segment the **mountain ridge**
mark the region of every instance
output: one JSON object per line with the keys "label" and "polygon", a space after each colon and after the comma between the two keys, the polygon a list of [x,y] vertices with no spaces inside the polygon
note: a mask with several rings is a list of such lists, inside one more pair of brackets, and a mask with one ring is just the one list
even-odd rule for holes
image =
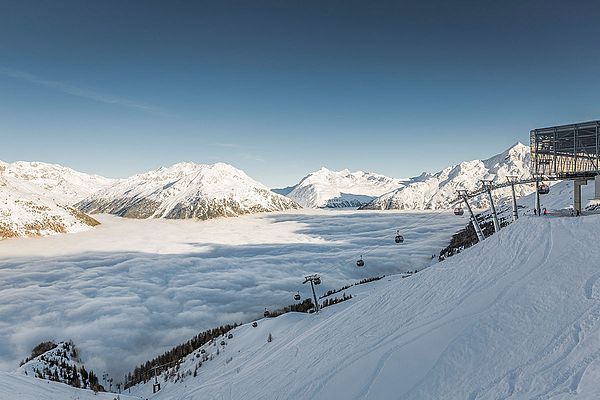
{"label": "mountain ridge", "polygon": [[305,208],[329,208],[360,207],[380,195],[403,185],[404,179],[391,178],[377,173],[359,171],[352,172],[346,168],[337,172],[324,167],[307,175],[297,184],[284,189],[275,189],[286,192],[286,196],[292,199]]}
{"label": "mountain ridge", "polygon": [[36,161],[18,161],[11,163],[0,162],[0,165],[4,167],[4,171],[5,175],[34,184],[45,190],[55,201],[71,205],[87,197],[96,191],[112,184],[118,180],[108,178],[95,174],[87,174],[62,165]]}
{"label": "mountain ridge", "polygon": [[[491,179],[493,183],[505,182],[508,176],[515,176],[520,179],[527,179],[532,176],[529,169],[530,159],[529,147],[518,142],[506,150],[487,159],[464,161],[458,164],[447,167],[435,173],[423,173],[419,177],[413,178],[404,186],[381,196],[364,205],[362,209],[382,210],[397,209],[408,210],[447,209],[452,207],[451,201],[457,197],[456,191],[460,189],[464,190],[473,191],[481,187],[481,179]],[[512,193],[509,187],[493,191],[493,199],[504,202]],[[486,195],[481,195],[472,200],[471,205],[476,208],[484,208],[490,206]],[[534,185],[520,185],[515,187],[517,197],[526,196],[534,190]]]}
{"label": "mountain ridge", "polygon": [[37,184],[6,174],[6,164],[1,164],[0,169],[0,239],[13,238],[23,236],[45,236],[60,233],[68,233],[85,231],[99,224],[99,222],[67,204],[56,201],[52,193]]}
{"label": "mountain ridge", "polygon": [[92,213],[108,213],[130,218],[156,218],[179,219],[192,218],[205,219],[234,216],[259,212],[281,211],[300,208],[293,200],[272,192],[265,186],[246,175],[243,171],[225,163],[205,164],[198,164],[190,162],[181,162],[168,167],[162,167],[121,180],[83,200],[76,205],[81,211]]}

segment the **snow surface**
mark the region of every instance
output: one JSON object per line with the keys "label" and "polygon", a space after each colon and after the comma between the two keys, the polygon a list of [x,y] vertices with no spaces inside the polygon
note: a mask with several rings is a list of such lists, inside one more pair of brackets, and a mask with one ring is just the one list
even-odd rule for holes
{"label": "snow surface", "polygon": [[206,219],[222,216],[236,216],[250,213],[276,211],[299,208],[296,203],[285,197],[272,192],[268,188],[252,179],[242,171],[224,163],[209,164],[179,163],[169,167],[164,167],[122,180],[82,201],[79,206],[84,212],[99,213],[107,213],[136,218],[170,218],[174,219],[195,218]]}
{"label": "snow surface", "polygon": [[77,232],[88,230],[94,222],[90,220],[83,214],[64,203],[57,203],[46,190],[36,184],[4,173],[0,167],[0,239],[21,236],[41,236],[67,232]]}
{"label": "snow surface", "polygon": [[[540,206],[542,210],[546,208],[548,213],[560,216],[570,216],[573,209],[573,180],[549,182],[550,187],[550,193],[544,195],[540,195]],[[581,187],[581,194],[582,206],[584,207],[583,214],[591,214],[598,213],[598,210],[590,211],[585,211],[585,208],[598,203],[595,199],[595,184],[592,179],[588,184]],[[535,192],[522,197],[517,201],[519,215],[534,215],[536,196]],[[501,198],[496,207],[499,217],[512,221],[512,199]],[[490,210],[486,209],[481,212],[487,216],[491,214]]]}
{"label": "snow surface", "polygon": [[[81,351],[83,364],[96,371],[108,370],[118,378],[138,364],[206,329],[226,323],[247,321],[262,314],[263,307],[276,308],[293,303],[292,293],[308,289],[301,284],[304,275],[320,272],[324,280],[319,290],[324,292],[370,276],[423,268],[431,263],[431,257],[447,244],[451,235],[467,223],[467,219],[443,213],[423,213],[317,210],[302,210],[203,221],[154,219],[139,220],[100,215],[102,224],[92,231],[41,238],[26,238],[0,242],[0,343],[0,369],[11,370],[41,341],[72,339]],[[365,257],[366,267],[359,270],[354,264],[363,249],[372,249]],[[404,245],[396,245],[393,240],[396,229],[401,229],[406,239]]]}
{"label": "snow surface", "polygon": [[[62,383],[55,382],[38,379],[30,376],[26,376],[19,373],[12,373],[0,372],[0,399],[5,400],[113,400],[118,396],[113,393],[102,393],[94,394],[92,390],[78,389]],[[118,397],[123,400],[138,400],[141,398],[122,394]]]}
{"label": "snow surface", "polygon": [[[545,195],[540,195],[540,205],[542,209],[546,208],[553,211],[573,208],[573,196],[574,192],[573,185],[573,181],[567,180],[569,181],[554,182],[550,182],[550,193]],[[590,205],[595,195],[595,184],[593,180],[590,180],[587,185],[581,187],[581,198],[583,207]],[[530,213],[535,207],[535,193],[532,194],[521,199],[519,202],[525,205]]]}
{"label": "snow surface", "polygon": [[[224,346],[204,346],[214,357],[199,368],[197,378],[190,375],[198,360],[193,354],[180,368],[179,373],[191,372],[177,383],[166,382],[154,399],[168,400],[215,399],[482,399],[596,399],[600,397],[600,281],[597,261],[600,257],[597,236],[600,226],[600,216],[574,217],[524,217],[480,244],[406,279],[395,277],[374,283],[372,289],[357,293],[353,299],[327,308],[317,315],[292,313],[273,319],[259,321],[256,329],[247,324],[234,330]],[[147,395],[150,385],[138,385],[131,393]],[[275,339],[267,343],[269,332]]]}
{"label": "snow surface", "polygon": [[306,208],[313,208],[328,207],[332,208],[349,207],[358,207],[371,201],[375,197],[403,186],[405,180],[387,177],[383,175],[361,171],[351,172],[347,169],[340,171],[333,171],[323,168],[306,176],[296,186],[274,191],[284,194]]}
{"label": "snow surface", "polygon": [[47,196],[59,203],[72,205],[99,190],[107,187],[117,181],[97,175],[92,175],[76,171],[70,168],[56,164],[52,164],[41,162],[33,162],[19,161],[9,164],[0,162],[5,168],[4,175],[14,178],[21,181],[26,181],[43,189]]}
{"label": "snow surface", "polygon": [[[86,366],[82,364],[77,350],[73,343],[67,342],[56,343],[56,347],[45,352],[26,362],[15,371],[24,375],[40,378],[48,378],[48,376],[56,373],[60,382],[68,383],[68,379],[74,377],[72,370],[76,370],[81,387],[85,389],[94,389],[90,386],[88,381],[85,382],[81,374],[81,368]],[[42,377],[38,377],[37,373],[42,374]],[[66,373],[67,379],[62,375]]]}
{"label": "snow surface", "polygon": [[[402,187],[389,193],[384,194],[363,207],[369,209],[399,209],[412,210],[435,209],[447,209],[452,207],[451,201],[455,200],[459,189],[473,191],[480,188],[482,179],[492,179],[493,183],[505,183],[508,176],[515,176],[521,179],[531,178],[530,169],[530,148],[520,143],[518,143],[507,150],[486,160],[465,161],[455,166],[448,167],[434,174],[425,173],[418,177],[413,178]],[[471,205],[476,208],[485,208],[489,206],[487,195],[483,195],[471,200]],[[507,187],[493,191],[494,201],[508,198],[511,194],[511,188]],[[521,197],[535,191],[535,185],[517,185],[516,190],[517,197]]]}

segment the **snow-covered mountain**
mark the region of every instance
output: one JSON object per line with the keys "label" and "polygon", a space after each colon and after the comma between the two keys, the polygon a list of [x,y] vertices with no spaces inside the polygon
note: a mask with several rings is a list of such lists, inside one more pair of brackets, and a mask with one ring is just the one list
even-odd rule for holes
{"label": "snow-covered mountain", "polygon": [[[471,191],[481,188],[481,179],[492,179],[494,183],[505,183],[508,176],[516,176],[521,179],[530,178],[530,148],[518,142],[516,145],[497,155],[485,160],[466,161],[454,166],[448,167],[434,174],[425,173],[418,177],[413,178],[402,187],[379,197],[363,207],[365,209],[399,209],[414,210],[451,208],[451,201],[457,197],[457,190],[464,189]],[[518,198],[534,191],[534,185],[517,185],[516,189]],[[481,196],[472,200],[471,205],[477,208],[483,208],[489,206],[487,196]],[[493,191],[494,199],[504,199],[512,195],[509,187]]]}
{"label": "snow-covered mountain", "polygon": [[0,165],[0,239],[22,236],[43,236],[57,233],[76,232],[87,230],[92,226],[98,225],[97,221],[66,203],[60,203],[56,201],[51,193],[35,183],[6,174],[5,165]]}
{"label": "snow-covered mountain", "polygon": [[57,164],[52,164],[40,162],[31,162],[20,161],[12,163],[0,163],[5,168],[4,175],[36,185],[45,190],[52,199],[62,204],[74,204],[101,189],[109,186],[115,182],[115,180],[96,175],[85,174]]}
{"label": "snow-covered mountain", "polygon": [[277,211],[299,208],[298,204],[290,199],[272,192],[268,188],[252,179],[242,171],[224,163],[208,164],[181,163],[168,167],[164,167],[119,181],[109,187],[99,191],[79,203],[78,207],[84,212],[97,213],[109,213],[132,218],[168,218],[175,219],[192,218],[207,219],[222,216],[235,216],[251,213]]}
{"label": "snow-covered mountain", "polygon": [[331,208],[344,207],[358,207],[370,202],[374,198],[404,185],[405,180],[387,177],[383,175],[361,171],[351,172],[347,169],[340,171],[332,171],[324,167],[319,170],[310,174],[302,179],[296,186],[273,190],[286,195],[302,206],[308,208],[318,208],[327,207]]}

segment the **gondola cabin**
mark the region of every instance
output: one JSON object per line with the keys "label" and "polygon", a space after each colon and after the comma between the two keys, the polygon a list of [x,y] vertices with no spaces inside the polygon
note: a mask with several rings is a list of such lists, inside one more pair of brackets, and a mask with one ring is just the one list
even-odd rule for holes
{"label": "gondola cabin", "polygon": [[543,183],[539,185],[538,189],[538,193],[541,194],[548,194],[550,190],[550,189],[549,185]]}
{"label": "gondola cabin", "polygon": [[397,231],[395,238],[395,243],[399,244],[404,242],[404,237]]}

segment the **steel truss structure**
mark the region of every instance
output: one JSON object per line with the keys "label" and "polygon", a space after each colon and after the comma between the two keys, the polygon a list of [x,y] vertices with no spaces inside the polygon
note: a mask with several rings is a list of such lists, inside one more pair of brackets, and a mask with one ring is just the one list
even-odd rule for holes
{"label": "steel truss structure", "polygon": [[551,127],[530,130],[531,166],[532,176],[546,177],[552,179],[566,179],[591,178],[599,174],[600,166],[600,154],[599,150],[600,142],[600,120]]}

